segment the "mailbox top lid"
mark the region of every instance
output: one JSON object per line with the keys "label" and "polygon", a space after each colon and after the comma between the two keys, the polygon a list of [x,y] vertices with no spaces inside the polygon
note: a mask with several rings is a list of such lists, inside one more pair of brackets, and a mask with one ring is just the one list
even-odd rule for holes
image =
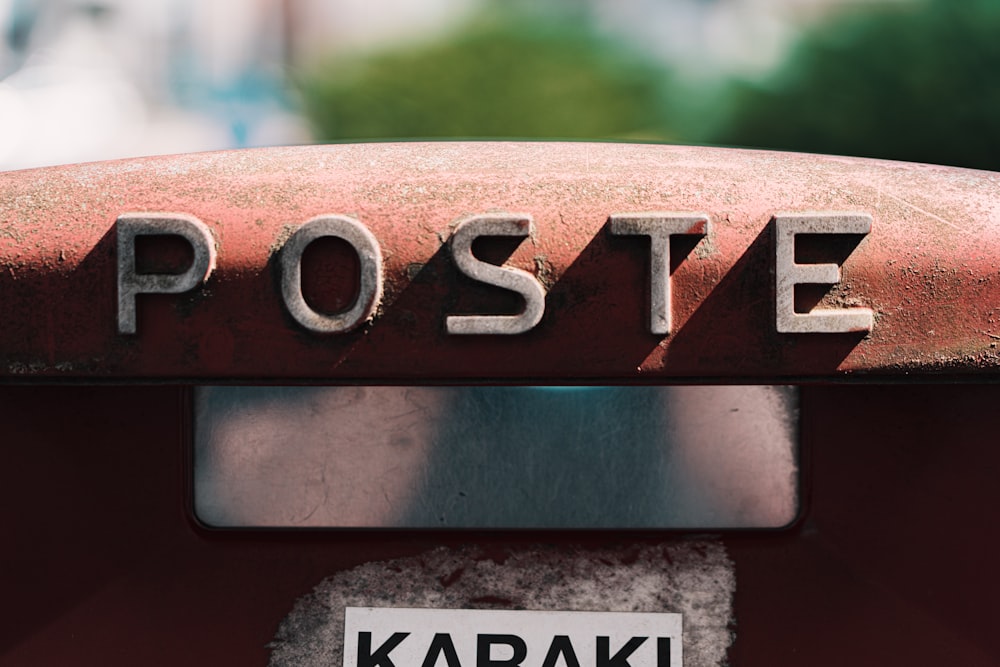
{"label": "mailbox top lid", "polygon": [[[5,381],[77,379],[197,382],[443,382],[477,380],[524,382],[774,382],[840,379],[991,377],[999,365],[1000,174],[955,168],[832,156],[658,145],[492,142],[369,144],[276,148],[158,157],[0,173],[0,376]],[[357,221],[380,248],[381,295],[369,316],[348,332],[318,333],[302,326],[282,298],[281,249],[305,222],[330,215]],[[119,220],[129,216],[189,218],[204,225],[212,242],[214,266],[207,278],[179,294],[135,293],[136,333],[121,333]],[[792,280],[798,314],[867,309],[871,314],[870,330],[833,333],[783,333],[776,324],[782,271],[776,222],[780,219],[834,215],[870,219],[869,233],[800,233],[790,262],[833,267],[839,279],[814,287]],[[523,238],[478,238],[473,257],[523,272],[543,288],[544,308],[538,323],[516,334],[457,335],[446,327],[449,316],[515,316],[525,309],[525,295],[485,283],[461,270],[450,242],[459,223],[480,216],[527,221]],[[337,240],[317,244],[301,258],[305,301],[323,316],[351,308],[365,258]],[[658,334],[649,327],[657,275],[648,235],[615,233],[611,220],[638,217],[658,219],[688,216],[708,221],[699,234],[673,238],[670,247],[670,332]],[[140,261],[183,273],[190,261],[175,240],[159,234],[135,247]]]}

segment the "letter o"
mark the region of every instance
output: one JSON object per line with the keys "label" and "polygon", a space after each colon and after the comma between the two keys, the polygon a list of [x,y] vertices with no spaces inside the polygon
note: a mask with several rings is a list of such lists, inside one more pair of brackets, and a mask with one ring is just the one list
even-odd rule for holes
{"label": "letter o", "polygon": [[[374,314],[382,296],[382,257],[379,243],[372,233],[359,221],[343,215],[326,215],[314,218],[301,225],[284,244],[279,255],[281,294],[284,305],[291,316],[302,326],[312,332],[330,334],[351,331],[370,319]],[[307,304],[302,293],[301,272],[302,255],[307,247],[314,241],[324,237],[334,237],[344,240],[353,247],[359,259],[360,269],[360,286],[357,298],[348,310],[334,314],[324,314],[316,311]]]}

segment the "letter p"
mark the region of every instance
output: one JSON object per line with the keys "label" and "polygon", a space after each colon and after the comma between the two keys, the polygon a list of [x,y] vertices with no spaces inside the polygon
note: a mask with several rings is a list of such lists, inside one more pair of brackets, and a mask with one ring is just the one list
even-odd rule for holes
{"label": "letter p", "polygon": [[[204,223],[189,215],[168,213],[131,213],[122,215],[116,220],[117,249],[118,316],[118,332],[124,334],[136,334],[136,296],[141,293],[181,293],[192,289],[207,279],[215,265],[215,251],[213,238],[208,228]],[[180,236],[189,242],[193,250],[193,261],[188,269],[179,274],[157,274],[137,273],[135,239],[141,235],[155,235]]]}

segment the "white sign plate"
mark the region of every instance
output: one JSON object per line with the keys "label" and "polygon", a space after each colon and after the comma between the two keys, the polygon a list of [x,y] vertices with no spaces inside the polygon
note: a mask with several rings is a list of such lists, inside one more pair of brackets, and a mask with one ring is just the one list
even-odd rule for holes
{"label": "white sign plate", "polygon": [[682,667],[682,614],[673,613],[536,611],[381,608],[350,608],[345,609],[344,667]]}

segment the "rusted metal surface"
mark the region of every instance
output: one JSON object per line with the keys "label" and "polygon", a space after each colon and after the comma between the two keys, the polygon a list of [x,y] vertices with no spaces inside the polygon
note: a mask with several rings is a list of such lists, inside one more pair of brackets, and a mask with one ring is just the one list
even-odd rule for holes
{"label": "rusted metal surface", "polygon": [[[256,379],[260,380],[530,378],[650,380],[821,379],[930,374],[985,377],[1000,368],[1000,174],[970,170],[839,157],[684,147],[585,144],[415,143],[285,148],[141,159],[0,174],[0,374],[6,380],[72,378]],[[293,232],[312,217],[333,215],[358,219],[379,240],[384,270],[384,293],[375,317],[349,333],[321,334],[302,327],[282,305],[278,252]],[[183,294],[137,295],[137,334],[118,333],[115,220],[135,212],[191,215],[209,228],[216,243],[216,269],[203,285]],[[797,254],[804,263],[841,263],[842,280],[818,301],[818,307],[871,309],[875,317],[871,332],[780,334],[775,327],[775,246],[773,216],[815,211],[871,215],[872,231],[861,237],[802,238]],[[466,277],[452,261],[448,241],[456,222],[478,214],[531,215],[534,231],[524,240],[498,239],[476,251],[481,257],[531,273],[547,290],[544,314],[537,326],[516,335],[448,335],[447,316],[519,313],[524,300]],[[650,332],[650,240],[609,233],[608,217],[660,211],[709,216],[708,236],[672,249],[671,334]],[[358,259],[333,246],[303,260],[303,289],[318,311],[348,310]],[[810,303],[821,297],[805,291],[800,298]]]}

